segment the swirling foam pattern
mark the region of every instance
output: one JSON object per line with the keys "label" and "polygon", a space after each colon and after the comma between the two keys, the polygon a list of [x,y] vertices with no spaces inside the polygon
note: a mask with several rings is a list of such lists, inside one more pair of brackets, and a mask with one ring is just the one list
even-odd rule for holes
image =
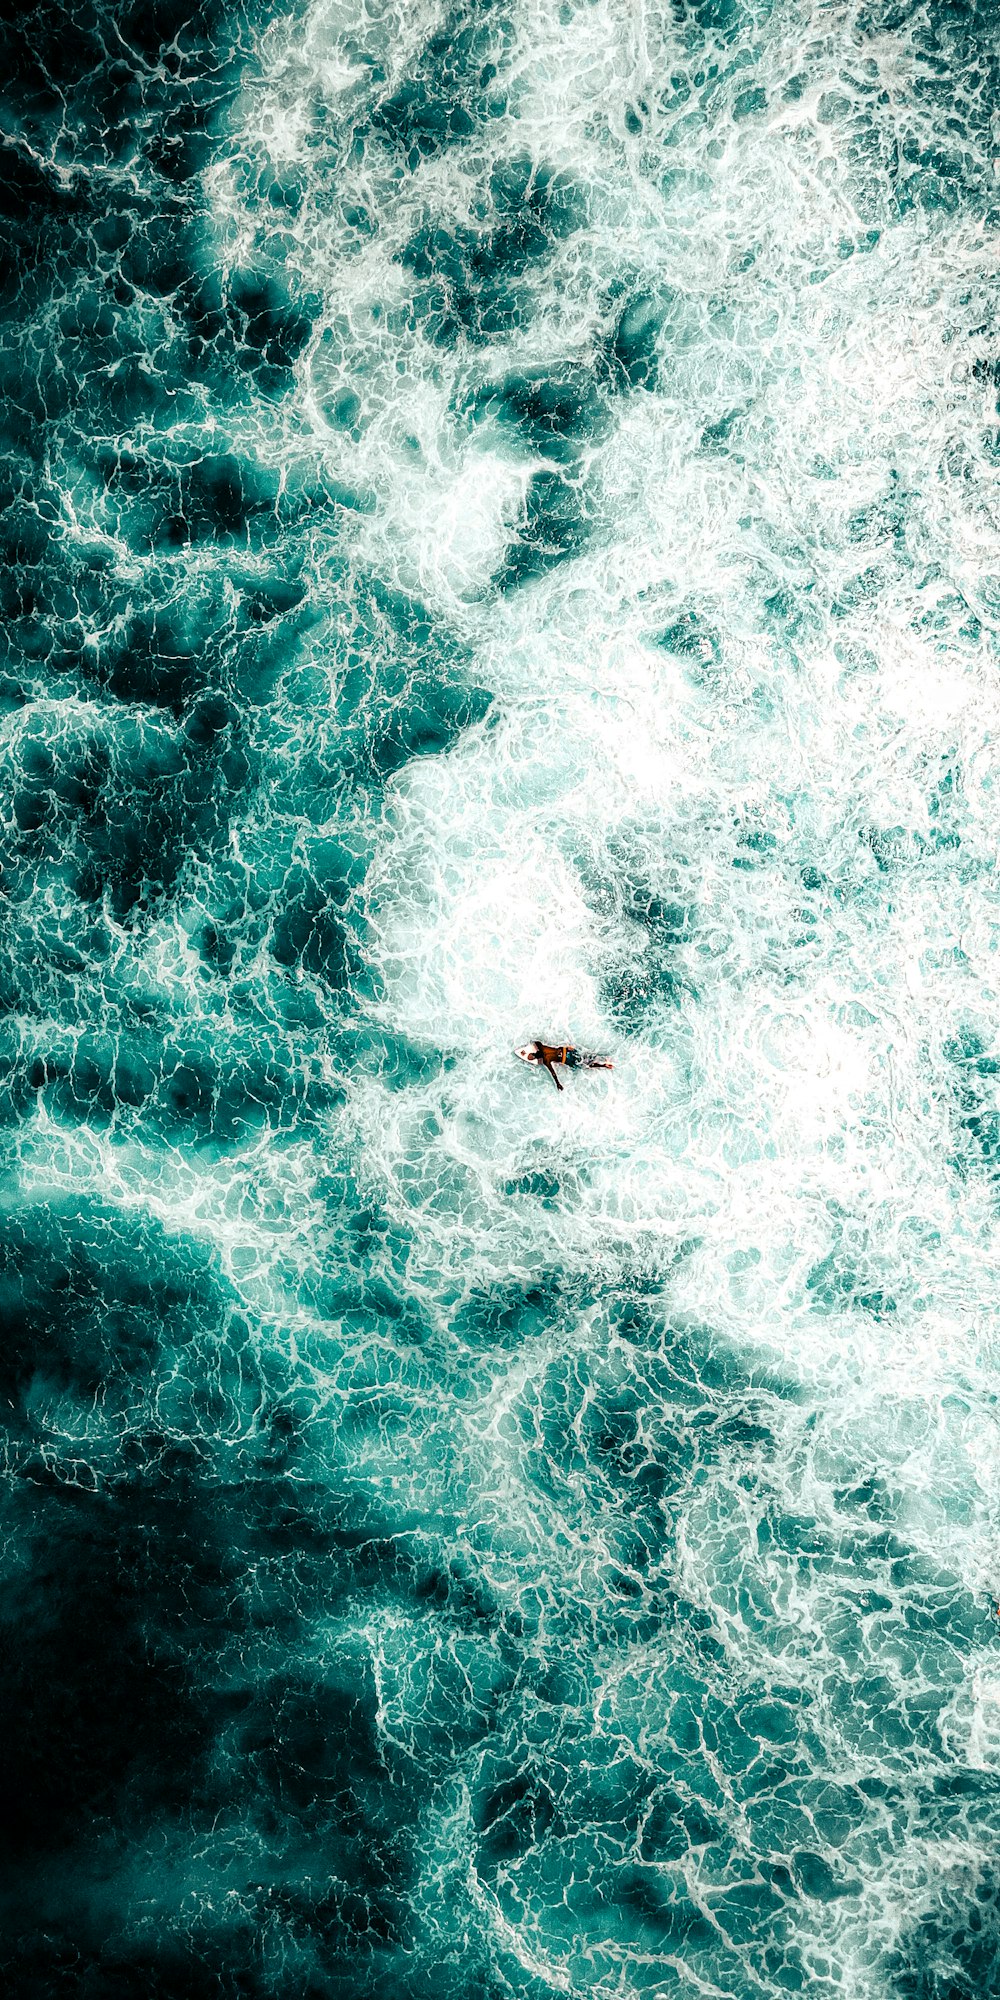
{"label": "swirling foam pattern", "polygon": [[[24,0],[4,39],[0,1155],[6,1792],[2,1951],[6,1992],[87,2000],[668,2000],[981,2000],[1000,1991],[1000,1489],[997,1388],[1000,1275],[1000,630],[997,9],[985,0],[160,0]],[[615,1075],[574,1074],[561,1097],[510,1050],[537,1033],[611,1051]]]}

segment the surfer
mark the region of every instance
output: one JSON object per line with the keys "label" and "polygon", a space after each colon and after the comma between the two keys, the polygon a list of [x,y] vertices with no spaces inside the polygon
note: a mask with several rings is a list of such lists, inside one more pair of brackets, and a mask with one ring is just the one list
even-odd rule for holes
{"label": "surfer", "polygon": [[571,1044],[551,1046],[536,1040],[515,1051],[520,1059],[528,1063],[543,1066],[551,1076],[557,1090],[562,1091],[563,1087],[556,1073],[555,1065],[559,1064],[568,1068],[579,1068],[612,1070],[613,1065],[610,1059],[581,1051]]}

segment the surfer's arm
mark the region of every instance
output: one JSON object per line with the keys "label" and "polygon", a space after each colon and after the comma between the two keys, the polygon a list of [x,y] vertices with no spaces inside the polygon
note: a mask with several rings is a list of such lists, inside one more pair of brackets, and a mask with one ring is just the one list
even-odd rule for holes
{"label": "surfer's arm", "polygon": [[557,1090],[561,1092],[563,1087],[557,1076],[553,1062],[548,1056],[543,1054],[541,1059],[556,1086]]}

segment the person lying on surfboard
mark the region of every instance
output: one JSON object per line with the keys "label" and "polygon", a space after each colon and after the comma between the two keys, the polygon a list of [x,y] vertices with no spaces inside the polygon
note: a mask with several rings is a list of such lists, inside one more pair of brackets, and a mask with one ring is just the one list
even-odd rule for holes
{"label": "person lying on surfboard", "polygon": [[520,1059],[528,1063],[543,1066],[551,1076],[558,1091],[564,1088],[556,1074],[555,1064],[569,1068],[579,1068],[612,1070],[613,1065],[610,1059],[580,1051],[573,1045],[550,1046],[536,1040],[515,1051]]}

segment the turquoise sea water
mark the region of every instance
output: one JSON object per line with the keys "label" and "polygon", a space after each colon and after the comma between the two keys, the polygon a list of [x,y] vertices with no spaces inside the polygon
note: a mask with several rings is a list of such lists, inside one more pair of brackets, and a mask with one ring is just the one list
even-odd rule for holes
{"label": "turquoise sea water", "polygon": [[[1,125],[3,666],[0,672],[0,1410],[3,1420],[5,1860],[0,1915],[4,1992],[34,2000],[668,2000],[981,2000],[1000,1993],[1000,1498],[998,1411],[1000,1240],[1000,500],[997,8],[887,0],[316,0],[310,5],[43,0],[8,12]],[[536,1034],[613,1053],[615,1073],[568,1075],[563,1096],[510,1053]]]}

